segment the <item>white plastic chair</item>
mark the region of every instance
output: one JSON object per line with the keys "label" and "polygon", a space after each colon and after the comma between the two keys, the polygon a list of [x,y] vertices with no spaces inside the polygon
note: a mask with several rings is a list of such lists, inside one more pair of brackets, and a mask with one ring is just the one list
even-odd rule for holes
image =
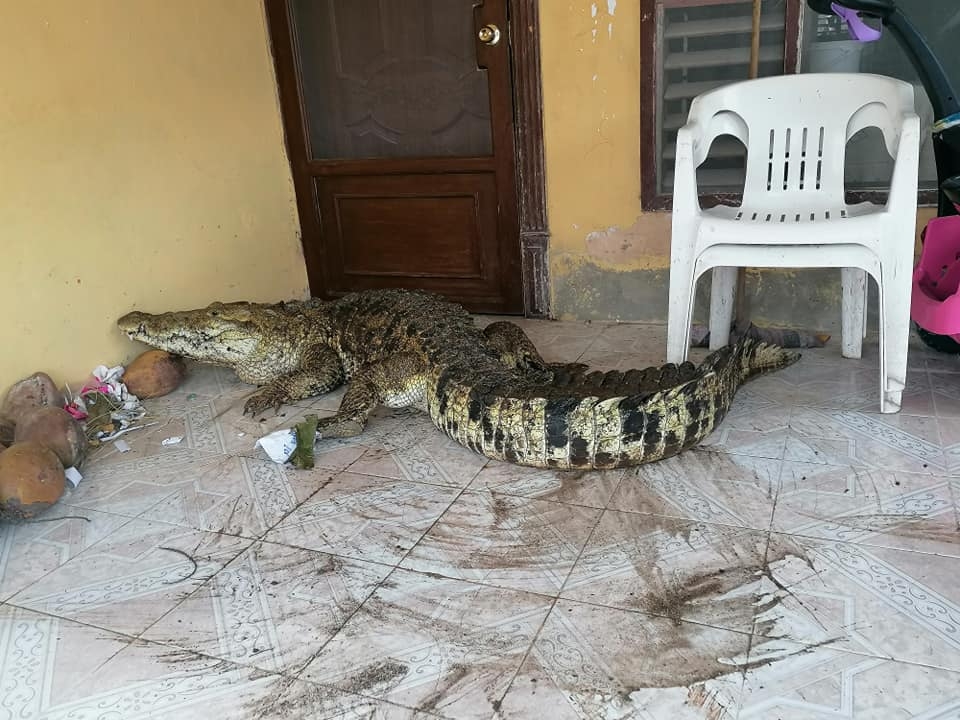
{"label": "white plastic chair", "polygon": [[[687,356],[696,280],[706,271],[713,268],[710,319],[710,348],[715,349],[729,343],[738,267],[842,267],[842,355],[859,359],[866,330],[866,271],[877,280],[880,300],[880,353],[881,413],[899,412],[906,377],[917,192],[920,127],[912,85],[891,78],[866,74],[832,73],[780,76],[737,83],[705,93],[692,101],[687,124],[678,131],[673,202],[667,361],[681,363]],[[848,205],[844,202],[844,159],[847,140],[866,126],[880,128],[888,151],[895,162],[887,205],[867,203]],[[696,168],[706,160],[712,143],[720,135],[733,135],[747,147],[746,179],[741,207],[701,208],[698,202]]]}

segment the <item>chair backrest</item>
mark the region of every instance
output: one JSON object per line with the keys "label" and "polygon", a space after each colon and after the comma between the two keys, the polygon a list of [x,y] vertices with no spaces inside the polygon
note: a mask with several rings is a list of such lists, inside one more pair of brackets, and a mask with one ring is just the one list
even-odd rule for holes
{"label": "chair backrest", "polygon": [[701,143],[693,149],[696,166],[706,159],[711,143],[720,135],[734,135],[748,148],[744,201],[761,205],[797,208],[842,205],[844,194],[844,163],[846,142],[857,132],[867,127],[879,127],[890,157],[896,156],[904,113],[914,111],[914,93],[912,85],[896,79],[877,75],[854,73],[825,73],[778,76],[735,83],[707,92],[693,100],[688,119],[703,128]]}

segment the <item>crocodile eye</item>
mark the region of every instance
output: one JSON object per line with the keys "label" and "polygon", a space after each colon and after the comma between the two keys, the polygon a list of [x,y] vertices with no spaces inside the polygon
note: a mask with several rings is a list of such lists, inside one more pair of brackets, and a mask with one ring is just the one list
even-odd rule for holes
{"label": "crocodile eye", "polygon": [[219,316],[219,312],[217,311],[211,311],[210,314],[212,316]]}

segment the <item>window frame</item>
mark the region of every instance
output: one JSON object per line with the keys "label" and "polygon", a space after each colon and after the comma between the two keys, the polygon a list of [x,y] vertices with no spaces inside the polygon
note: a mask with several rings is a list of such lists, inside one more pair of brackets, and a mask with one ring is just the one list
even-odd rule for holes
{"label": "window frame", "polygon": [[[658,193],[657,180],[661,160],[657,152],[657,126],[656,111],[663,56],[661,36],[659,32],[661,8],[670,7],[697,6],[726,3],[732,0],[640,0],[640,104],[641,209],[645,211],[672,211],[672,193]],[[784,18],[785,32],[783,74],[796,74],[799,70],[804,0],[785,0]],[[700,194],[700,202],[703,207],[740,204],[743,196],[740,192]],[[882,204],[887,201],[888,191],[858,191],[847,193],[847,201],[852,203],[867,201]],[[934,189],[919,189],[918,204],[922,206],[936,206],[938,192]]]}

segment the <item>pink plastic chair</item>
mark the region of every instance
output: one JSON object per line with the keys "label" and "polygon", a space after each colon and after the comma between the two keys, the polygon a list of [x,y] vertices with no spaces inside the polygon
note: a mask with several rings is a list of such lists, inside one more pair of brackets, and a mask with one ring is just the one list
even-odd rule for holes
{"label": "pink plastic chair", "polygon": [[949,336],[956,342],[960,342],[960,296],[957,292],[960,285],[960,216],[935,217],[927,224],[920,258],[913,275],[913,288],[911,306],[911,317],[923,329],[932,333]]}

